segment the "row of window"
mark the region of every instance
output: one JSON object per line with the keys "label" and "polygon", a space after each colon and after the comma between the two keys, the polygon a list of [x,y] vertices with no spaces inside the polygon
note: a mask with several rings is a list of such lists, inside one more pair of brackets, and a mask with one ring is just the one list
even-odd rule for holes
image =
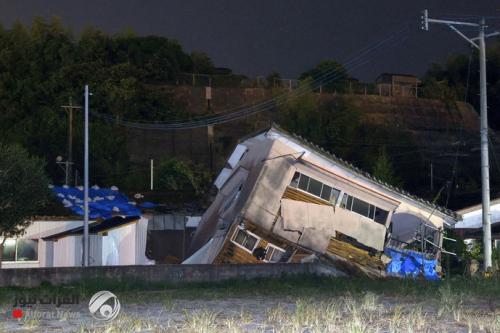
{"label": "row of window", "polygon": [[295,172],[295,173],[290,184],[291,187],[297,188],[329,202],[335,204],[340,194],[340,190],[336,189],[321,182],[315,179],[305,175],[299,172]]}
{"label": "row of window", "polygon": [[[341,191],[299,172],[295,172],[291,182],[290,186],[301,190],[329,202],[335,206],[341,192]],[[349,210],[371,219],[378,223],[385,224],[388,216],[388,211],[384,210],[357,198],[345,193],[340,204],[341,207]]]}
{"label": "row of window", "polygon": [[[248,251],[253,254],[261,238],[254,234],[246,230],[237,227],[231,239],[232,242],[238,246]],[[265,255],[263,260],[266,262],[278,262],[286,251],[270,243],[268,243],[265,249]]]}
{"label": "row of window", "polygon": [[3,249],[3,253],[2,261],[16,262],[17,261],[21,262],[30,261],[38,261],[38,240],[24,239],[6,239],[4,243]]}
{"label": "row of window", "polygon": [[378,223],[385,224],[389,213],[387,211],[368,203],[362,200],[345,193],[339,206],[341,207],[359,214],[373,220]]}

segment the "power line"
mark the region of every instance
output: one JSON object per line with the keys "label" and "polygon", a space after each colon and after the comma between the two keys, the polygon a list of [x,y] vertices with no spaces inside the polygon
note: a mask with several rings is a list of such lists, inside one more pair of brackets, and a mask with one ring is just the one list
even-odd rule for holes
{"label": "power line", "polygon": [[[224,123],[272,109],[277,105],[301,96],[306,93],[311,89],[313,90],[322,85],[333,81],[341,77],[344,74],[337,70],[331,70],[324,73],[311,82],[309,86],[305,85],[289,93],[285,93],[267,101],[255,104],[255,105],[236,108],[235,111],[221,113],[221,114],[197,117],[188,121],[158,122],[134,122],[116,118],[112,116],[94,112],[93,115],[105,120],[116,123],[119,125],[127,127],[160,130],[185,129],[189,129]],[[345,68],[351,70],[367,63],[364,59],[371,53],[379,49],[384,45],[392,41],[397,42],[400,37],[409,30],[407,26],[406,27],[380,41],[375,43],[364,49],[358,55],[354,57],[346,63]]]}

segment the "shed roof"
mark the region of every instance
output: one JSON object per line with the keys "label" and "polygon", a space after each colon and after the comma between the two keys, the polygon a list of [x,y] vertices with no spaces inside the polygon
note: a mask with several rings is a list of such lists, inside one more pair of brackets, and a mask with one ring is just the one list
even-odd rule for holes
{"label": "shed roof", "polygon": [[[112,229],[120,227],[135,221],[139,220],[140,216],[134,216],[124,217],[116,216],[109,219],[97,221],[93,223],[89,224],[89,234],[95,234],[108,231]],[[45,241],[49,240],[55,240],[69,236],[79,235],[83,234],[83,225],[75,228],[43,237],[42,239]]]}

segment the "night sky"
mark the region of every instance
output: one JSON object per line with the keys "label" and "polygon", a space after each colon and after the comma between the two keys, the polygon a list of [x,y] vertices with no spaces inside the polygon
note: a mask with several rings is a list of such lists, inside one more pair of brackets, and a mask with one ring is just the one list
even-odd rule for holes
{"label": "night sky", "polygon": [[153,34],[177,39],[187,51],[198,50],[206,52],[214,61],[216,66],[232,68],[235,72],[251,76],[266,75],[275,69],[285,78],[294,78],[322,60],[332,59],[345,63],[362,49],[405,27],[409,30],[395,43],[388,45],[382,50],[369,55],[369,63],[349,72],[353,76],[366,81],[372,81],[381,72],[411,73],[422,75],[431,62],[444,62],[449,53],[460,52],[469,52],[465,41],[445,27],[431,26],[431,32],[420,31],[420,11],[425,8],[429,9],[431,17],[461,18],[471,15],[485,15],[490,17],[489,24],[500,30],[500,1],[484,0],[467,1],[447,0],[432,1],[358,0],[343,1],[323,0],[264,0],[260,1],[222,0],[171,1],[163,0],[92,0],[82,1],[60,0],[22,0],[10,1],[2,0],[0,4],[0,20],[4,27],[10,27],[16,19],[28,24],[34,16],[58,16],[77,33],[90,24],[112,34],[130,28],[141,36]]}

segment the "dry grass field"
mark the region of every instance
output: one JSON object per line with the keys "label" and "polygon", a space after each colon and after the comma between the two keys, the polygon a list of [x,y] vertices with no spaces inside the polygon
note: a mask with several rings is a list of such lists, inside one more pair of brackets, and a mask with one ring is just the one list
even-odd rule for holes
{"label": "dry grass field", "polygon": [[[231,281],[222,283],[173,286],[125,284],[114,286],[112,282],[89,282],[66,288],[43,287],[31,290],[19,289],[0,289],[2,312],[7,314],[12,307],[12,296],[53,293],[58,294],[79,292],[81,299],[80,304],[61,305],[57,314],[47,315],[55,310],[48,305],[37,305],[25,310],[23,318],[15,319],[5,316],[0,325],[0,329],[6,332],[227,332],[500,332],[500,281],[498,277],[487,279],[456,278],[438,282],[406,280],[381,280],[326,278],[306,276],[273,280]],[[121,311],[117,318],[107,323],[99,322],[90,316],[87,305],[89,297],[96,291],[103,289],[112,290],[121,301]]]}

